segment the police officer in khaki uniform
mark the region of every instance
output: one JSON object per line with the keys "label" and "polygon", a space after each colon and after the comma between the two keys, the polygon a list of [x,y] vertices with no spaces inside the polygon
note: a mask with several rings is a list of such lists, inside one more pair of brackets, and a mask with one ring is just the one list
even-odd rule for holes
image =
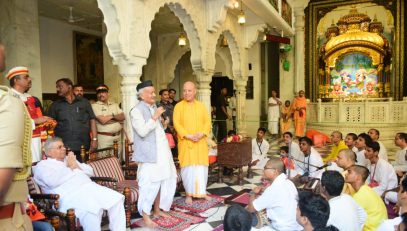
{"label": "police officer in khaki uniform", "polygon": [[92,108],[96,117],[96,121],[98,137],[98,149],[107,147],[112,146],[114,141],[118,141],[120,143],[122,124],[121,126],[121,122],[125,120],[124,112],[119,108],[118,104],[109,101],[109,89],[106,85],[102,84],[96,88],[96,92],[98,101],[96,103],[92,104]]}
{"label": "police officer in khaki uniform", "polygon": [[31,161],[31,146],[32,124],[31,119],[22,101],[11,93],[11,90],[4,86],[0,86],[0,121],[2,121],[0,127],[0,162],[0,231],[28,230],[32,230],[32,226],[30,218],[26,215],[25,208],[25,204],[28,193],[28,189],[26,180],[30,173]]}

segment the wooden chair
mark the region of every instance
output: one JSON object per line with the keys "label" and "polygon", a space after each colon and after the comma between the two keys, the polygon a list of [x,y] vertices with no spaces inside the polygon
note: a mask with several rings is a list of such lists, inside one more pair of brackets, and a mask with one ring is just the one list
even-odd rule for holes
{"label": "wooden chair", "polygon": [[248,166],[248,175],[250,175],[251,167],[250,165],[252,161],[252,154],[251,139],[247,138],[239,142],[221,143],[217,145],[218,150],[217,155],[217,162],[219,166],[218,178],[218,182],[221,183],[223,182],[223,168],[226,167],[234,168],[238,168],[238,184],[241,185],[243,184],[243,166]]}
{"label": "wooden chair", "polygon": [[95,177],[90,178],[99,184],[110,188],[114,190],[124,194],[125,198],[126,223],[127,227],[130,227],[130,222],[131,214],[136,212],[136,205],[138,198],[139,193],[138,190],[138,185],[136,179],[130,179],[126,178],[125,171],[134,171],[134,168],[128,167],[122,167],[117,157],[118,149],[118,145],[113,145],[113,147],[106,148],[93,151],[86,153],[83,147],[80,154],[89,157],[87,162],[93,169]]}
{"label": "wooden chair", "polygon": [[59,194],[44,194],[34,180],[31,175],[27,180],[28,187],[30,196],[34,203],[37,207],[39,211],[45,215],[46,219],[53,227],[56,230],[78,231],[82,229],[78,223],[75,214],[74,209],[68,209],[66,213],[58,212],[59,204]]}

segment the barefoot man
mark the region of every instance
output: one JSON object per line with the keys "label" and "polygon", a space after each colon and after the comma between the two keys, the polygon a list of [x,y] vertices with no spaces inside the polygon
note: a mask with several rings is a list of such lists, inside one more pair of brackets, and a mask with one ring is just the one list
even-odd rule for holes
{"label": "barefoot man", "polygon": [[160,210],[168,211],[173,201],[176,185],[176,171],[169,145],[165,135],[163,127],[161,123],[161,116],[164,111],[163,107],[156,108],[155,103],[155,90],[151,81],[145,81],[137,85],[137,96],[139,101],[137,105],[131,110],[130,114],[133,131],[135,154],[132,159],[138,163],[138,172],[137,177],[139,189],[138,209],[143,218],[144,222],[147,227],[153,228],[159,226],[150,218],[152,206],[154,202],[153,212],[153,216],[161,216],[168,217],[169,215]]}
{"label": "barefoot man", "polygon": [[192,197],[210,199],[206,194],[206,187],[208,175],[208,150],[207,139],[210,133],[211,125],[211,120],[208,112],[203,103],[199,102],[195,98],[197,92],[195,84],[191,82],[186,82],[183,87],[183,100],[177,103],[174,110],[173,119],[178,138],[179,161],[181,168],[181,174],[183,183],[186,193],[186,204],[192,204]]}

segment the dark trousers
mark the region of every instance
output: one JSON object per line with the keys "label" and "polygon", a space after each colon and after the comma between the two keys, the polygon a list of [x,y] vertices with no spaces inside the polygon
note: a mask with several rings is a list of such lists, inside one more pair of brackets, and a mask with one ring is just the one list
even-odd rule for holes
{"label": "dark trousers", "polygon": [[221,140],[226,137],[227,133],[227,127],[226,120],[219,120],[218,123],[218,132],[217,141],[219,142],[223,141]]}

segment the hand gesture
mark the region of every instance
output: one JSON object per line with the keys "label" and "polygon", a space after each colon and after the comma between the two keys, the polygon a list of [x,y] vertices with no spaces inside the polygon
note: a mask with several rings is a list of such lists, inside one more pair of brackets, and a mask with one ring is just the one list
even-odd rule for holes
{"label": "hand gesture", "polygon": [[67,166],[73,170],[74,169],[79,167],[77,161],[76,162],[76,157],[72,151],[70,151],[67,156]]}
{"label": "hand gesture", "polygon": [[153,119],[157,120],[165,111],[165,109],[161,106],[159,107],[158,107],[153,116]]}

